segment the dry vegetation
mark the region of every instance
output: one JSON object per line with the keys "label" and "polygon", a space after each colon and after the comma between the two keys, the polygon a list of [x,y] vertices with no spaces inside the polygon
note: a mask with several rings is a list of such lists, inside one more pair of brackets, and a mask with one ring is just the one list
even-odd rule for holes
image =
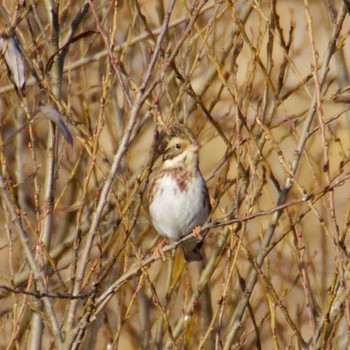
{"label": "dry vegetation", "polygon": [[[5,0],[0,3],[1,48],[0,63],[1,126],[0,133],[1,248],[0,265],[0,347],[11,349],[180,349],[346,349],[350,347],[349,227],[350,223],[349,118],[350,0],[165,1],[161,0],[17,1]],[[162,261],[154,255],[157,238],[147,213],[147,185],[151,170],[158,165],[155,145],[157,124],[170,124],[175,119],[190,126],[201,144],[201,166],[209,188],[213,208],[209,233],[204,243],[205,262],[187,264],[173,241],[165,247],[166,260]]]}

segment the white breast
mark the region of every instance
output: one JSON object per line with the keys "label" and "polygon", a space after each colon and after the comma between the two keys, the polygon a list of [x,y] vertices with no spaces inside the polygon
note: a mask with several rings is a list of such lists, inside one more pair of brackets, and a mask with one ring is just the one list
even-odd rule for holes
{"label": "white breast", "polygon": [[181,191],[176,181],[168,175],[157,179],[156,183],[157,189],[154,194],[152,202],[149,209],[153,225],[159,234],[174,240],[178,240],[183,236],[188,234],[197,226],[204,224],[209,214],[209,204],[207,203],[207,195],[206,186],[202,177],[198,176],[190,180],[185,189]]}

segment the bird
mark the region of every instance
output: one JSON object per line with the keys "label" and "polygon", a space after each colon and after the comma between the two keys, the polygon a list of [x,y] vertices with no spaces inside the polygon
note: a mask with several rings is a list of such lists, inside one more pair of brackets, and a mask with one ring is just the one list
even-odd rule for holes
{"label": "bird", "polygon": [[202,260],[201,248],[206,231],[199,236],[200,228],[207,220],[211,211],[211,207],[208,190],[207,186],[199,167],[199,145],[191,130],[185,125],[176,123],[171,126],[161,142],[162,163],[150,184],[149,197],[149,210],[151,221],[158,234],[171,240],[176,241],[193,232],[196,236],[182,243],[185,260],[188,262]]}

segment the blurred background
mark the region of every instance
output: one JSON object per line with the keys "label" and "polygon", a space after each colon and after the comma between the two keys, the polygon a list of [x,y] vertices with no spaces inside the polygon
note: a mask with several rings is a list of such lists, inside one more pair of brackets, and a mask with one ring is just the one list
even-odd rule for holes
{"label": "blurred background", "polygon": [[[11,349],[345,349],[350,347],[349,262],[349,122],[350,1],[346,0],[166,1],[160,0],[20,1],[3,0],[0,5],[0,168],[1,209],[0,214],[0,308],[1,347]],[[204,262],[187,264],[180,249],[166,249],[165,261],[154,255],[158,237],[149,220],[147,190],[151,171],[160,165],[155,145],[157,125],[169,125],[176,121],[188,125],[201,143],[200,166],[208,185],[212,207],[210,230],[204,242]]]}

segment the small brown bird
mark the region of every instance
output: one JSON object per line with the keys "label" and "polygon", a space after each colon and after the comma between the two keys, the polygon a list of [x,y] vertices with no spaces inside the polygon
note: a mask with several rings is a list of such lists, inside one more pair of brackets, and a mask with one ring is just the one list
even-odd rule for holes
{"label": "small brown bird", "polygon": [[[198,157],[199,146],[191,131],[185,126],[177,124],[170,129],[169,135],[165,137],[165,145],[163,155],[162,164],[150,186],[149,197],[150,204],[149,209],[152,222],[157,232],[161,235],[175,241],[189,234],[195,229],[205,223],[209,215],[211,208],[207,187],[199,168],[199,155]],[[203,259],[200,250],[202,244],[196,237],[183,243],[184,256],[187,261],[199,261]]]}

